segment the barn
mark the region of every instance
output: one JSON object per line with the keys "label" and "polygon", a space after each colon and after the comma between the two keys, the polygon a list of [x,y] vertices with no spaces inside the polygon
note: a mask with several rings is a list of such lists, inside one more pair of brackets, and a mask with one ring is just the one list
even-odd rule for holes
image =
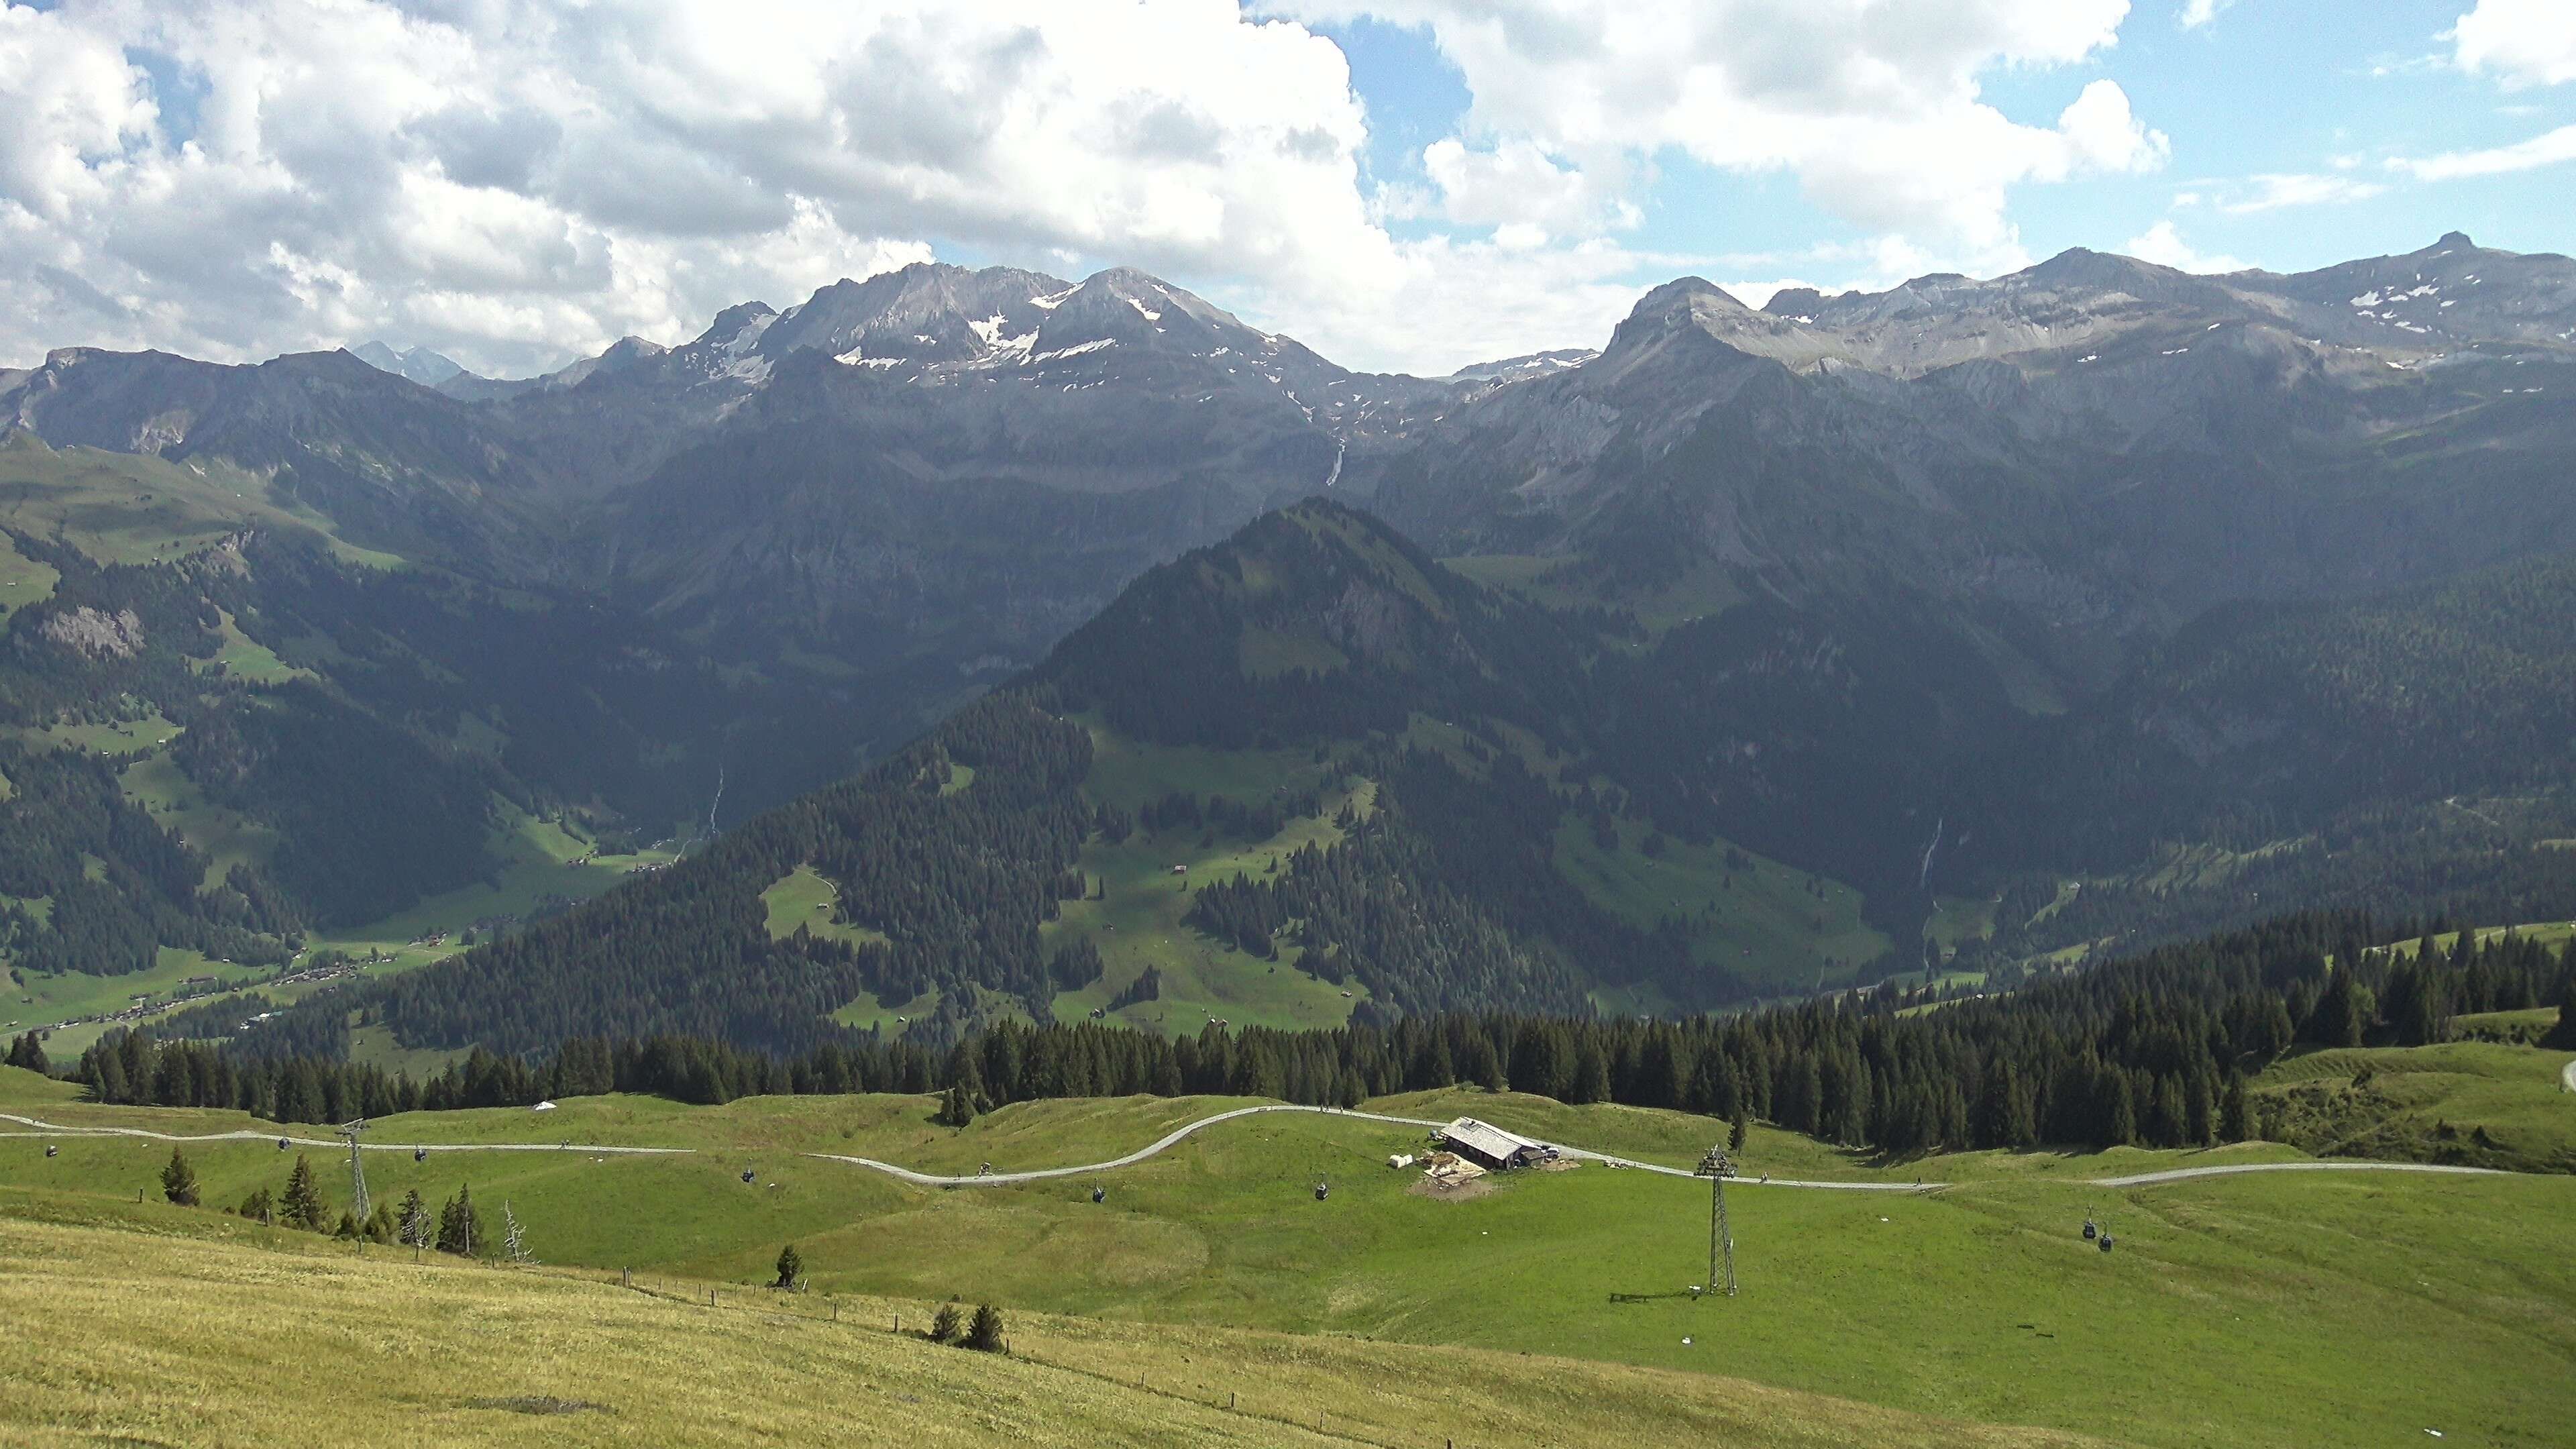
{"label": "barn", "polygon": [[1557,1156],[1554,1148],[1473,1118],[1460,1117],[1440,1130],[1440,1137],[1448,1149],[1490,1170],[1502,1170],[1533,1165]]}

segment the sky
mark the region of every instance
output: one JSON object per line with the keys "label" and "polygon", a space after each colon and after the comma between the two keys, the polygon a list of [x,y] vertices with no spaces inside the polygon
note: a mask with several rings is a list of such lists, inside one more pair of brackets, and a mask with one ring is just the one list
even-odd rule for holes
{"label": "sky", "polygon": [[2000,275],[2078,245],[2198,271],[2295,270],[2425,246],[2450,229],[2514,251],[2576,251],[2576,0],[779,0],[38,0],[0,0],[0,366],[30,367],[56,346],[151,347],[230,363],[372,340],[429,347],[487,375],[526,375],[634,335],[677,344],[737,301],[792,305],[826,283],[922,261],[1015,265],[1075,278],[1114,264],[1141,266],[1353,368],[1431,373],[1550,347],[1598,345],[1646,287],[1697,273],[1757,305],[1781,285],[1880,289],[1929,271]]}

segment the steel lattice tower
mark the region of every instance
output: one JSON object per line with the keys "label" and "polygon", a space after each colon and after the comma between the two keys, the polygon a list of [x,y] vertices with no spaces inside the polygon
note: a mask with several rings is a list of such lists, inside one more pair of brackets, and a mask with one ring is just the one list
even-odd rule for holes
{"label": "steel lattice tower", "polygon": [[1708,1286],[1721,1289],[1728,1296],[1735,1296],[1737,1289],[1731,1234],[1723,1188],[1725,1180],[1734,1175],[1735,1169],[1724,1149],[1712,1147],[1695,1170],[1695,1175],[1710,1178],[1712,1185],[1712,1202]]}
{"label": "steel lattice tower", "polygon": [[338,1133],[348,1142],[352,1180],[352,1217],[362,1228],[372,1211],[363,1170],[357,1137],[369,1127],[364,1119],[357,1119],[343,1125]]}

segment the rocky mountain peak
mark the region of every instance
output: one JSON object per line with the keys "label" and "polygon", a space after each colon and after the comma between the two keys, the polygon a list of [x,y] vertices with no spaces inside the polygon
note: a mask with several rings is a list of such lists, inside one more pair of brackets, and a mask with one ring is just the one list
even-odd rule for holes
{"label": "rocky mountain peak", "polygon": [[372,340],[348,351],[360,360],[378,369],[433,388],[467,372],[464,367],[422,345],[398,350],[380,340]]}
{"label": "rocky mountain peak", "polygon": [[733,343],[748,330],[757,333],[779,318],[778,312],[763,301],[750,301],[729,307],[718,313],[709,326],[695,341],[694,345],[721,346]]}

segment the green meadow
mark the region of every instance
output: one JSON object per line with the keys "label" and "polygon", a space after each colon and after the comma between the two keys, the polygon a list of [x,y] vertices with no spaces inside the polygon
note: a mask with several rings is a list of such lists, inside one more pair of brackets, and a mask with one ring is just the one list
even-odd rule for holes
{"label": "green meadow", "polygon": [[[2576,1226],[2576,1177],[2282,1172],[2106,1190],[2083,1178],[2299,1157],[2278,1145],[2186,1152],[1968,1154],[1893,1165],[1758,1127],[1728,1199],[1743,1292],[1733,1299],[1688,1297],[1706,1275],[1709,1191],[1698,1182],[1597,1165],[1497,1179],[1480,1196],[1428,1197],[1384,1160],[1421,1143],[1418,1129],[1336,1116],[1286,1112],[1221,1123],[1132,1168],[1023,1185],[931,1190],[803,1153],[867,1156],[931,1171],[1014,1170],[1104,1160],[1238,1101],[1137,1099],[1017,1104],[956,1130],[933,1125],[928,1097],[750,1099],[711,1109],[631,1097],[379,1120],[366,1166],[373,1195],[445,1197],[466,1182],[492,1217],[508,1201],[547,1263],[742,1287],[765,1280],[781,1243],[797,1242],[818,1293],[925,1301],[949,1295],[1187,1335],[1244,1329],[1421,1346],[1457,1346],[1746,1381],[1950,1421],[2034,1425],[2136,1444],[2411,1442],[2429,1428],[2478,1444],[2559,1444],[2576,1399],[2576,1262],[2551,1247]],[[1387,1099],[1370,1109],[1437,1120],[1464,1111],[1551,1138],[1674,1165],[1691,1163],[1723,1125],[1680,1114],[1454,1091]],[[52,1160],[34,1137],[0,1138],[0,1214],[57,1213],[62,1203],[156,1199],[165,1143],[65,1136]],[[116,1123],[170,1130],[270,1130],[232,1113],[86,1107],[64,1085],[0,1076],[0,1107],[66,1125]],[[189,1147],[210,1205],[281,1184],[293,1156],[259,1140]],[[1849,1193],[1762,1184],[1762,1176],[1924,1183],[1923,1192]],[[623,1157],[586,1150],[592,1143],[696,1147],[687,1157]],[[348,1193],[342,1153],[311,1150],[335,1204]],[[569,1144],[540,1152],[467,1151],[475,1140]],[[2089,1215],[2119,1239],[2105,1256],[2076,1231]]]}
{"label": "green meadow", "polygon": [[[213,546],[245,527],[280,528],[323,535],[341,557],[380,568],[399,566],[399,558],[340,542],[327,518],[299,504],[278,501],[267,479],[218,460],[173,461],[146,454],[117,453],[82,447],[54,448],[24,429],[0,441],[0,528],[65,542],[104,564],[164,563]],[[24,578],[0,562],[0,595],[26,591],[32,583],[7,588],[10,578]]]}
{"label": "green meadow", "polygon": [[14,1321],[76,1324],[82,1332],[0,1335],[0,1440],[265,1445],[277,1442],[604,1445],[652,1442],[713,1446],[845,1441],[928,1445],[1376,1445],[1396,1449],[1545,1442],[1575,1449],[1689,1441],[1780,1449],[1832,1446],[2063,1446],[2099,1442],[2046,1431],[1951,1422],[1726,1377],[1482,1350],[1007,1312],[1004,1354],[970,1353],[924,1340],[931,1303],[828,1292],[701,1294],[698,1285],[643,1278],[628,1286],[564,1268],[501,1268],[342,1245],[177,1208],[27,1194],[0,1223],[0,1305]]}

